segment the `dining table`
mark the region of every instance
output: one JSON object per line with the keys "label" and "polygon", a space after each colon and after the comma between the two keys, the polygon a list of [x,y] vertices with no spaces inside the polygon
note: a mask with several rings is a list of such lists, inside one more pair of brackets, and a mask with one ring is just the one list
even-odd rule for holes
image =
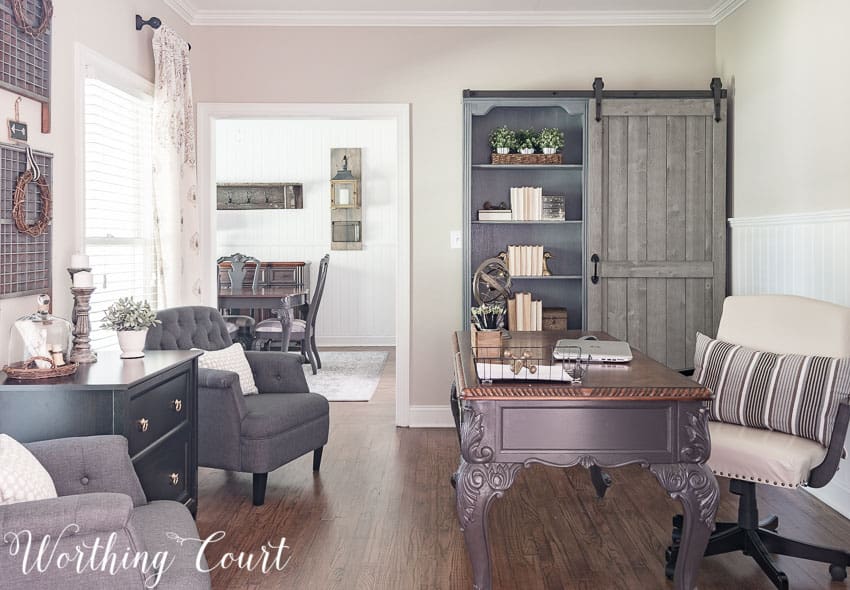
{"label": "dining table", "polygon": [[291,286],[267,286],[254,288],[247,286],[234,288],[227,286],[219,286],[218,299],[218,309],[238,309],[271,310],[280,321],[282,330],[281,335],[281,350],[287,351],[289,347],[293,315],[293,310],[308,303],[309,297],[309,288],[305,286],[295,285]]}

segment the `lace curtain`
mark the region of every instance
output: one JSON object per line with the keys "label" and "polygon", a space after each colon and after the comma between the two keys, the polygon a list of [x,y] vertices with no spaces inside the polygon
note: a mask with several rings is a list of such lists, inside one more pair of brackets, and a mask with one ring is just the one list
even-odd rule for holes
{"label": "lace curtain", "polygon": [[197,180],[195,118],[190,70],[189,49],[188,43],[172,30],[163,25],[155,31],[152,41],[155,67],[154,118],[153,132],[154,192],[154,231],[159,308],[197,304],[201,302],[199,218],[197,203]]}

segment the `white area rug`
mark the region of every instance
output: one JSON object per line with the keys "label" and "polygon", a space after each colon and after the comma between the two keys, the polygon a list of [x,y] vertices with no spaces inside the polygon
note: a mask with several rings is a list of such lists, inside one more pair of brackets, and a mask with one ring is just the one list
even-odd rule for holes
{"label": "white area rug", "polygon": [[313,375],[309,364],[303,365],[310,391],[323,395],[330,401],[369,401],[375,392],[388,357],[388,352],[354,351],[320,351],[322,366],[317,375]]}

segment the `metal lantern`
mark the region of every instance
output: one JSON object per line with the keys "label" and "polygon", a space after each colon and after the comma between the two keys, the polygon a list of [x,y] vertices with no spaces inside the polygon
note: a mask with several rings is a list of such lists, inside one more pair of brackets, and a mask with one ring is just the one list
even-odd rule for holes
{"label": "metal lantern", "polygon": [[331,180],[331,188],[332,208],[336,209],[341,208],[356,208],[360,207],[359,196],[359,180],[353,176],[351,172],[348,168],[348,157],[344,156],[342,162],[342,167]]}

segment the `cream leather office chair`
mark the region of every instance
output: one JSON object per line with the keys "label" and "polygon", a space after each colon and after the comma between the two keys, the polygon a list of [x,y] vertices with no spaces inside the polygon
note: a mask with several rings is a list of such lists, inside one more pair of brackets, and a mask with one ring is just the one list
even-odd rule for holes
{"label": "cream leather office chair", "polygon": [[[775,532],[780,522],[774,515],[759,523],[755,484],[762,484],[794,489],[802,485],[818,488],[827,484],[838,469],[850,417],[850,405],[841,403],[828,449],[811,440],[782,433],[710,421],[711,455],[708,463],[716,475],[730,478],[730,492],[740,496],[738,523],[719,523],[709,542],[705,556],[741,551],[753,558],[779,589],[788,589],[788,577],[776,567],[769,557],[770,552],[827,563],[833,580],[839,581],[846,578],[846,569],[850,564],[850,552],[819,547],[781,537]],[[801,297],[779,296],[735,296],[725,299],[717,339],[768,352],[850,358],[850,308]],[[678,540],[681,529],[681,516],[674,519],[673,545],[667,552],[667,574],[671,578],[677,555]],[[828,522],[818,523],[827,528]]]}

